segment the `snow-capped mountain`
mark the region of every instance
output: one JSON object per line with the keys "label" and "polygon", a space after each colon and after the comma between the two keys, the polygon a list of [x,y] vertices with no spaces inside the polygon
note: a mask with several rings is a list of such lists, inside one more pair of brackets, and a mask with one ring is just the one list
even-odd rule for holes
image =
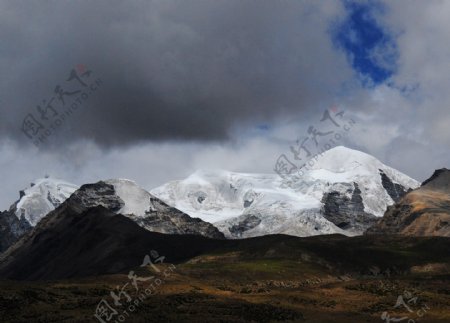
{"label": "snow-capped mountain", "polygon": [[175,234],[186,234],[201,235],[212,238],[223,239],[224,235],[211,224],[199,219],[194,219],[181,211],[168,205],[132,181],[124,179],[110,179],[112,180],[102,181],[92,184],[85,184],[72,194],[70,198],[61,206],[68,206],[76,209],[85,210],[96,207],[101,206],[117,214],[121,214],[131,219],[142,227],[150,231],[155,232]]}
{"label": "snow-capped mountain", "polygon": [[55,178],[42,178],[31,183],[30,187],[20,192],[20,198],[15,207],[15,214],[19,219],[23,218],[28,221],[31,226],[35,226],[43,217],[62,203],[74,192],[79,188],[78,186]]}
{"label": "snow-capped mountain", "polygon": [[78,208],[85,209],[98,206],[102,206],[117,214],[122,214],[130,218],[142,227],[150,231],[165,233],[182,234],[197,234],[220,239],[224,238],[223,234],[210,224],[199,219],[193,219],[186,214],[174,208],[167,205],[131,180],[123,179],[113,179],[93,184],[86,184],[81,187],[58,179],[49,178],[35,180],[27,189],[20,191],[20,199],[11,206],[9,211],[0,212],[0,253],[5,250],[39,223],[42,219],[68,200],[72,198],[71,206],[78,204]]}
{"label": "snow-capped mountain", "polygon": [[190,215],[212,223],[228,237],[234,238],[258,236],[268,234],[282,233],[300,236],[335,233],[350,235],[360,234],[384,214],[386,208],[410,189],[418,187],[420,183],[398,171],[385,165],[375,158],[365,153],[340,146],[326,151],[300,173],[298,179],[289,183],[276,174],[246,174],[223,171],[198,171],[184,180],[173,181],[152,190],[151,193],[171,205]]}
{"label": "snow-capped mountain", "polygon": [[73,184],[53,178],[38,179],[28,188],[20,192],[20,199],[0,215],[0,251],[4,250],[32,228],[44,217],[72,196],[82,208],[103,206],[117,214],[124,214],[146,229],[162,233],[195,234],[218,238],[224,237],[237,238],[279,233],[301,236],[336,233],[351,235],[361,234],[383,215],[388,206],[399,200],[407,191],[418,187],[419,183],[396,170],[385,165],[370,155],[343,147],[336,147],[322,154],[299,173],[296,180],[282,178],[276,174],[246,174],[223,171],[198,171],[186,179],[170,182],[149,192],[130,180],[116,179],[84,185],[80,188]]}
{"label": "snow-capped mountain", "polygon": [[0,252],[2,252],[17,241],[22,236],[33,228],[40,220],[66,200],[79,186],[57,179],[46,177],[37,180],[30,184],[30,187],[19,192],[20,196],[19,200],[12,204],[9,210],[0,213]]}

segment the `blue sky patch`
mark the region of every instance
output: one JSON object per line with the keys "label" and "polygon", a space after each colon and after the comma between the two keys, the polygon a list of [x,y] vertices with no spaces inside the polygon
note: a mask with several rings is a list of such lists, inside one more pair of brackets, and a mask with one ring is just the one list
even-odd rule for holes
{"label": "blue sky patch", "polygon": [[259,124],[257,127],[257,129],[261,131],[266,132],[270,130],[270,125],[268,124]]}
{"label": "blue sky patch", "polygon": [[376,2],[369,2],[365,3],[353,1],[343,1],[348,14],[345,20],[338,23],[333,26],[332,34],[334,45],[345,51],[350,62],[354,70],[362,76],[361,80],[364,86],[371,86],[381,84],[392,76],[395,71],[398,55],[397,47],[394,39],[377,21],[375,17],[377,13],[382,14],[383,9],[381,5]]}

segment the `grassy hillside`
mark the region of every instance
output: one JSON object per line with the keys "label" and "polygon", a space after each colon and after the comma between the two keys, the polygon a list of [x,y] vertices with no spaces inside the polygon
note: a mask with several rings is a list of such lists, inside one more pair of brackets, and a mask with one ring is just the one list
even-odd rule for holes
{"label": "grassy hillside", "polygon": [[[225,241],[213,250],[173,265],[166,263],[157,264],[158,273],[151,266],[134,268],[134,274],[141,278],[154,277],[148,281],[137,281],[137,291],[127,273],[70,280],[42,282],[23,282],[4,281],[0,283],[0,312],[3,322],[99,322],[93,316],[98,303],[105,298],[113,307],[113,299],[109,294],[118,287],[128,283],[124,290],[131,298],[130,303],[122,296],[122,306],[115,306],[118,312],[116,320],[122,315],[126,322],[194,322],[275,322],[279,321],[302,322],[383,322],[381,315],[386,311],[392,319],[405,317],[423,322],[450,322],[450,238],[366,237],[347,238],[340,236],[325,236],[304,238],[276,235],[237,241]],[[404,306],[393,308],[401,294],[412,313]],[[122,312],[137,302],[132,311]],[[150,296],[144,293],[151,290]]]}

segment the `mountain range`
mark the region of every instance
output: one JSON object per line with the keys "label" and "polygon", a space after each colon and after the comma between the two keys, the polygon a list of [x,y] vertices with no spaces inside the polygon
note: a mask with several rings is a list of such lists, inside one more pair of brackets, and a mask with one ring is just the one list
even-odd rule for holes
{"label": "mountain range", "polygon": [[152,190],[151,193],[171,205],[191,216],[200,218],[213,224],[228,238],[242,238],[281,233],[300,236],[340,233],[349,236],[362,234],[366,229],[376,222],[377,218],[382,217],[388,206],[399,200],[407,191],[418,187],[420,183],[396,170],[387,166],[368,154],[340,146],[327,151],[317,158],[313,166],[303,170],[302,174],[298,179],[287,186],[282,178],[275,174],[246,174],[223,171],[199,171],[185,179],[171,182]]}
{"label": "mountain range", "polygon": [[[439,169],[422,184],[385,165],[370,155],[343,147],[337,147],[322,154],[295,180],[288,181],[274,174],[246,174],[224,171],[197,171],[186,179],[169,182],[149,192],[131,180],[113,179],[78,186],[53,178],[38,179],[19,194],[19,199],[0,215],[0,310],[4,322],[42,322],[70,320],[76,322],[92,321],[95,306],[107,300],[112,304],[112,296],[121,286],[130,294],[140,287],[150,289],[153,283],[141,280],[133,287],[130,283],[133,277],[157,278],[163,286],[144,301],[129,321],[146,322],[150,317],[157,321],[199,321],[266,322],[281,321],[346,322],[350,321],[379,322],[380,314],[391,310],[402,290],[412,291],[433,306],[433,312],[426,312],[430,322],[448,322],[450,260],[448,252],[450,231],[450,169]],[[163,256],[156,270],[145,261],[149,254]]]}
{"label": "mountain range", "polygon": [[115,214],[124,214],[142,227],[153,232],[176,234],[198,234],[213,238],[223,239],[224,235],[212,225],[199,219],[192,218],[180,211],[171,207],[142,188],[132,181],[121,179],[102,181],[92,184],[86,184],[80,187],[57,179],[48,178],[38,180],[31,184],[29,188],[20,192],[20,199],[13,204],[8,211],[2,212],[0,216],[0,252],[5,250],[16,242],[25,234],[31,231],[45,216],[52,217],[56,209],[61,208],[62,210],[75,209],[79,212],[98,206],[102,206]]}
{"label": "mountain range", "polygon": [[114,179],[78,186],[58,179],[45,178],[34,181],[29,188],[19,192],[19,200],[12,204],[10,209],[0,214],[0,252],[3,252],[33,230],[42,220],[70,209],[82,213],[99,206],[117,215],[123,215],[148,231],[169,234],[189,234],[218,239],[232,239],[262,236],[270,234],[286,234],[300,237],[327,234],[360,235],[364,233],[371,234],[395,233],[415,235],[448,235],[449,217],[449,171],[445,169],[436,171],[431,178],[422,184],[365,153],[340,146],[329,150],[317,157],[312,165],[302,169],[301,176],[287,185],[285,180],[276,174],[255,174],[213,170],[200,170],[183,180],[172,181],[148,191],[132,181],[125,179]]}
{"label": "mountain range", "polygon": [[287,186],[277,174],[248,174],[223,171],[197,171],[186,179],[170,182],[148,192],[132,181],[124,179],[114,179],[86,185],[81,187],[58,179],[46,178],[37,180],[20,193],[20,198],[0,218],[0,251],[5,250],[33,227],[44,217],[74,194],[79,197],[80,205],[91,207],[101,205],[115,213],[127,216],[143,227],[155,232],[181,234],[198,234],[215,238],[242,238],[281,233],[299,236],[305,236],[337,233],[351,236],[361,234],[381,217],[388,206],[399,200],[406,192],[419,186],[418,182],[396,170],[385,165],[370,155],[343,147],[336,147],[319,156],[312,167],[305,169],[299,179]]}

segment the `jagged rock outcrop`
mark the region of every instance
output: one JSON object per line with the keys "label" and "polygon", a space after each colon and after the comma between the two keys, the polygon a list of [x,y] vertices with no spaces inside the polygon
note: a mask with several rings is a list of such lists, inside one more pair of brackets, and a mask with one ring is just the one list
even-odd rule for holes
{"label": "jagged rock outcrop", "polygon": [[344,230],[351,228],[357,232],[363,232],[375,223],[377,218],[373,215],[365,212],[364,207],[363,200],[361,196],[361,191],[357,183],[353,183],[353,185],[348,184],[348,189],[344,193],[337,191],[332,191],[328,193],[325,193],[322,199],[323,207],[322,211],[325,218],[333,223],[340,228]]}
{"label": "jagged rock outcrop", "polygon": [[257,226],[261,223],[261,219],[258,217],[254,215],[245,215],[245,218],[240,221],[240,222],[236,224],[231,226],[229,229],[230,233],[234,236],[233,237],[239,238],[242,237],[243,233],[256,227]]}
{"label": "jagged rock outcrop", "polygon": [[152,196],[150,199],[150,208],[145,217],[137,217],[133,215],[130,216],[133,220],[141,226],[151,231],[170,234],[186,234],[201,235],[207,237],[219,239],[224,239],[224,235],[216,228],[213,225],[198,218],[193,218],[175,208],[171,207],[157,198]]}
{"label": "jagged rock outcrop", "polygon": [[125,204],[124,202],[116,193],[113,185],[101,181],[93,184],[86,184],[80,187],[70,198],[70,202],[76,205],[82,206],[87,209],[88,208],[99,206],[103,206],[113,212],[118,212]]}
{"label": "jagged rock outcrop", "polygon": [[23,218],[19,219],[12,210],[0,212],[0,253],[6,250],[23,236],[27,232],[32,228],[30,224]]}
{"label": "jagged rock outcrop", "polygon": [[389,207],[384,216],[372,227],[367,230],[366,234],[397,234],[417,236],[450,236],[450,170],[444,168],[435,171],[433,175],[427,180],[423,182],[421,187],[408,193],[394,205]]}
{"label": "jagged rock outcrop", "polygon": [[382,180],[382,184],[386,191],[392,199],[394,202],[398,202],[407,192],[407,191],[404,186],[401,185],[393,182],[385,173],[384,171],[380,169],[380,175]]}

